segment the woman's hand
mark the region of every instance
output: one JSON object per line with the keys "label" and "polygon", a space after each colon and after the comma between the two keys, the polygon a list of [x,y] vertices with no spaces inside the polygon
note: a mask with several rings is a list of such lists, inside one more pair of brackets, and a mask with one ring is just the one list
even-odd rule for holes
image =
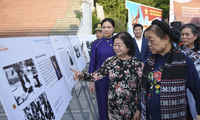
{"label": "woman's hand", "polygon": [[75,82],[78,78],[79,79],[83,77],[83,73],[79,71],[75,70],[71,68],[69,69],[74,72],[73,77]]}
{"label": "woman's hand", "polygon": [[141,61],[142,67],[143,69],[145,64],[142,62]]}
{"label": "woman's hand", "polygon": [[140,120],[141,116],[141,112],[138,110],[137,110],[134,116],[134,120]]}
{"label": "woman's hand", "polygon": [[90,89],[89,87],[90,93],[94,94],[95,93],[95,89],[94,82],[90,82]]}
{"label": "woman's hand", "polygon": [[197,115],[195,120],[200,120],[200,115]]}

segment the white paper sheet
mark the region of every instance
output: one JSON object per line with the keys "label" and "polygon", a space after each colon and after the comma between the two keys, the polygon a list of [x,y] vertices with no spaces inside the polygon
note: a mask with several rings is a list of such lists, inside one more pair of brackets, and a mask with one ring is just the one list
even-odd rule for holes
{"label": "white paper sheet", "polygon": [[0,75],[1,84],[0,85],[0,94],[3,106],[7,115],[10,120],[16,120],[16,118],[20,120],[26,119],[30,119],[33,117],[37,119],[61,119],[72,97],[66,82],[61,71],[56,59],[54,49],[50,37],[29,37],[25,38],[1,38],[0,41]]}
{"label": "white paper sheet", "polygon": [[70,35],[67,37],[69,37],[71,45],[72,46],[75,57],[75,59],[77,63],[79,70],[80,71],[82,71],[86,66],[86,62],[83,52],[82,52],[80,44],[77,36],[75,35]]}
{"label": "white paper sheet", "polygon": [[73,79],[73,75],[74,73],[70,70],[68,69],[71,68],[78,70],[78,68],[75,58],[73,51],[73,49],[70,43],[68,36],[50,36],[56,53],[56,55],[58,59],[59,63],[61,63],[61,66],[60,64],[62,71],[63,69],[63,74],[66,79],[67,82],[70,89],[71,91],[73,87],[74,87],[76,83]]}

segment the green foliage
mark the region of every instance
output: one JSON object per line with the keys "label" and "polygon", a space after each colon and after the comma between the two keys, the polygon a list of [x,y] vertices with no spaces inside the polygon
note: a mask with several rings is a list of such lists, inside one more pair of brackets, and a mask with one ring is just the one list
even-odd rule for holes
{"label": "green foliage", "polygon": [[82,17],[82,12],[78,11],[75,11],[76,17],[77,19],[78,17],[80,21]]}
{"label": "green foliage", "polygon": [[142,4],[149,6],[154,7],[156,6],[156,2],[155,1],[157,0],[128,0],[130,1]]}
{"label": "green foliage", "polygon": [[125,6],[125,0],[97,0],[98,3],[103,6],[105,15],[106,17],[111,18],[115,21],[115,32],[127,31],[127,25],[128,17],[127,19],[128,13],[128,11]]}
{"label": "green foliage", "polygon": [[110,15],[110,19],[111,17],[115,22],[115,29],[114,33],[118,33],[123,31],[127,31],[127,26],[126,22],[125,22],[113,15]]}
{"label": "green foliage", "polygon": [[94,33],[94,27],[93,26],[97,23],[101,23],[101,20],[97,18],[97,14],[95,10],[93,13],[92,11],[92,31],[94,35],[95,31]]}

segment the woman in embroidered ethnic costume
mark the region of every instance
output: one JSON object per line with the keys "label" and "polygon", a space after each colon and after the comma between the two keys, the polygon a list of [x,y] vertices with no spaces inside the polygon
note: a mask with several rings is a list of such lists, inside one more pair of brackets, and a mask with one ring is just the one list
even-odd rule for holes
{"label": "woman in embroidered ethnic costume", "polygon": [[122,32],[113,37],[114,46],[112,47],[116,54],[116,56],[109,57],[102,65],[98,70],[93,73],[84,73],[71,69],[74,73],[74,77],[75,79],[79,78],[83,78],[83,80],[94,81],[100,80],[102,78],[106,75],[109,75],[110,82],[109,86],[108,97],[108,110],[107,110],[109,117],[110,120],[119,120],[117,119],[123,120],[127,119],[128,120],[133,120],[133,118],[137,108],[138,99],[140,96],[141,77],[143,68],[141,63],[137,58],[133,56],[135,49],[134,44],[133,44],[131,35],[127,32]]}
{"label": "woman in embroidered ethnic costume", "polygon": [[180,51],[175,48],[174,47],[172,42],[176,42],[178,41],[171,30],[168,24],[162,21],[154,20],[149,28],[147,28],[145,32],[145,36],[149,42],[148,44],[151,51],[152,55],[148,57],[147,61],[144,67],[142,78],[141,91],[141,101],[139,102],[138,109],[134,117],[134,120],[139,120],[140,118],[143,120],[190,120],[192,119],[190,111],[188,104],[186,88],[188,88],[192,93],[194,97],[196,102],[196,106],[198,115],[196,117],[197,120],[200,120],[200,89],[199,84],[200,86],[200,80],[198,74],[192,61],[189,57],[185,55]]}
{"label": "woman in embroidered ethnic costume", "polygon": [[[190,58],[191,58],[197,70],[199,76],[200,78],[200,40],[198,28],[197,29],[196,25],[190,23],[188,24],[184,24],[186,25],[182,26],[181,31],[181,40],[183,44],[176,49],[180,50],[186,55]],[[187,88],[187,92],[188,100],[191,101],[190,107],[192,108],[190,109],[192,114],[193,118],[195,118],[197,114],[196,110],[195,103],[194,99],[190,91]]]}
{"label": "woman in embroidered ethnic costume", "polygon": [[[94,42],[92,46],[91,52],[91,56],[90,61],[89,68],[88,72],[91,73],[95,72],[96,70],[100,68],[100,67],[107,58],[112,56],[116,54],[115,53],[113,50],[113,43],[112,41],[113,33],[115,29],[115,25],[114,21],[110,18],[107,18],[103,19],[100,26],[102,31],[103,36],[104,37]],[[108,95],[107,97],[109,86],[109,81],[108,74],[106,77],[102,78],[102,80],[95,82],[90,82],[90,91],[93,95],[96,92],[97,103],[98,105],[99,120],[106,120],[108,119],[108,115],[107,108],[108,107],[107,103]]]}

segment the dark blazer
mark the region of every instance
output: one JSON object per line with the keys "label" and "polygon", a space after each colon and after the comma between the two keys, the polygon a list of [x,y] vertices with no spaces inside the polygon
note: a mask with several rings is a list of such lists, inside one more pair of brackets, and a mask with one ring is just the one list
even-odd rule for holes
{"label": "dark blazer", "polygon": [[146,38],[142,38],[142,42],[141,53],[140,53],[139,49],[135,40],[135,38],[133,38],[133,42],[135,46],[135,51],[134,56],[142,62],[145,63],[149,55],[150,56],[152,54],[150,50],[149,51],[148,40]]}

